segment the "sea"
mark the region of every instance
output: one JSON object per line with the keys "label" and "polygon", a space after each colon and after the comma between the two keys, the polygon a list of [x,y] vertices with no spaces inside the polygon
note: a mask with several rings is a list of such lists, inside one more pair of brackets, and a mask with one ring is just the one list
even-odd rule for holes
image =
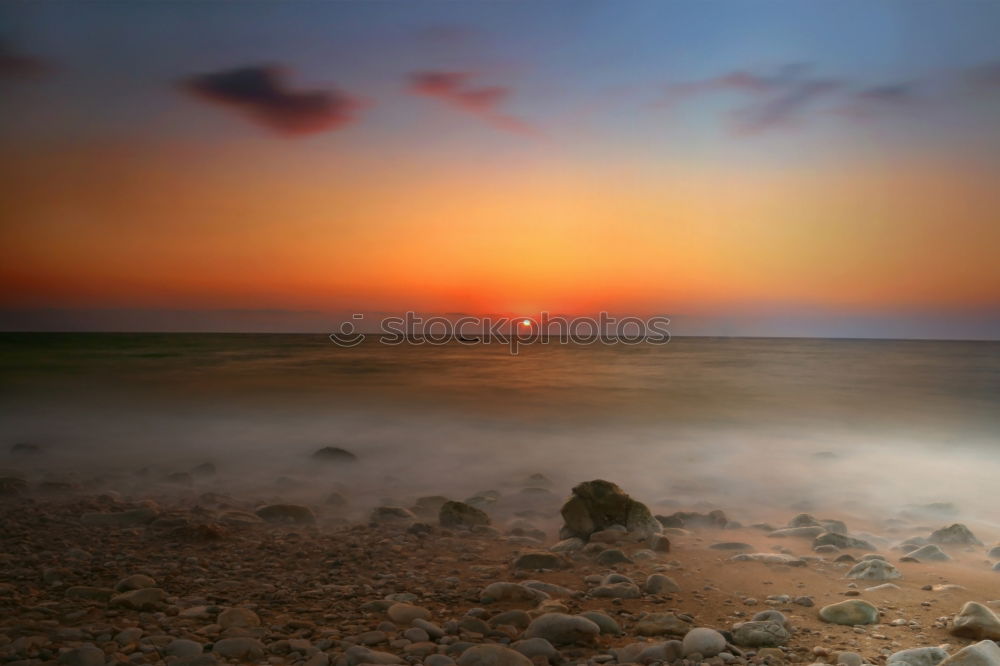
{"label": "sea", "polygon": [[[667,344],[535,340],[512,354],[508,345],[470,342],[384,344],[373,336],[354,347],[337,346],[326,335],[200,334],[0,333],[0,468],[10,473],[110,487],[141,472],[144,485],[210,461],[218,474],[197,487],[307,498],[339,487],[371,504],[429,495],[463,496],[486,489],[514,487],[532,474],[544,474],[554,492],[565,493],[579,481],[604,477],[649,502],[691,507],[763,505],[793,510],[835,506],[839,511],[886,515],[931,503],[949,504],[958,515],[996,522],[996,491],[1000,484],[1000,342],[675,337]],[[338,446],[358,456],[354,464],[319,465],[310,454],[323,446]]]}

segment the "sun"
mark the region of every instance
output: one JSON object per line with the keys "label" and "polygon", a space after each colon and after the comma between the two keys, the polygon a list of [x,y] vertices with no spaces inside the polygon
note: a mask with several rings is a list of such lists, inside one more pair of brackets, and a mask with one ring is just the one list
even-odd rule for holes
{"label": "sun", "polygon": [[524,319],[519,323],[523,326],[531,326],[532,322],[528,319]]}

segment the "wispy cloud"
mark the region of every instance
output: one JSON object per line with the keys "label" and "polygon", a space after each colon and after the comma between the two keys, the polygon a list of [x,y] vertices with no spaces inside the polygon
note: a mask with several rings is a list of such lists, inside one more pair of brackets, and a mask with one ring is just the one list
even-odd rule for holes
{"label": "wispy cloud", "polygon": [[191,76],[181,82],[182,89],[203,100],[242,112],[253,121],[268,129],[287,136],[299,136],[338,129],[356,120],[357,112],[367,104],[360,99],[336,90],[313,90],[297,91],[289,88],[284,69],[269,65],[265,66],[251,66]]}
{"label": "wispy cloud", "polygon": [[476,74],[471,72],[453,71],[423,71],[410,74],[408,78],[408,90],[414,94],[436,98],[453,107],[474,115],[500,129],[526,135],[534,135],[538,132],[532,125],[517,117],[503,112],[501,106],[511,93],[511,88],[499,86],[482,86],[475,83]]}
{"label": "wispy cloud", "polygon": [[839,116],[846,119],[862,120],[922,111],[932,112],[943,104],[969,104],[978,96],[1000,94],[1000,60],[968,67],[878,84],[815,75],[813,66],[798,64],[785,65],[771,72],[737,70],[709,78],[669,84],[658,106],[672,106],[693,98],[725,93],[737,96],[739,100],[729,114],[729,127],[734,133],[743,135],[756,134],[799,126],[811,116]]}
{"label": "wispy cloud", "polygon": [[801,64],[789,64],[772,73],[760,73],[744,70],[733,71],[719,76],[701,80],[679,83],[668,86],[666,103],[671,104],[708,93],[731,92],[745,98],[743,103],[731,112],[731,129],[738,134],[754,134],[782,128],[797,124],[805,113],[819,101],[842,89],[844,85],[843,81],[815,76],[810,66]]}

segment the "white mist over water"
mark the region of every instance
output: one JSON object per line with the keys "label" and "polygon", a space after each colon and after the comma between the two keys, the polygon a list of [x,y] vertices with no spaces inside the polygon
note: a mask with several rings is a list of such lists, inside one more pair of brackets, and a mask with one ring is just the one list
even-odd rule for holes
{"label": "white mist over water", "polygon": [[[487,488],[517,494],[528,474],[541,473],[553,480],[552,491],[560,497],[581,480],[609,478],[656,509],[718,507],[739,520],[805,510],[887,519],[908,505],[952,501],[964,520],[996,521],[992,488],[1000,472],[1000,344],[984,343],[800,340],[679,339],[664,347],[538,346],[512,358],[503,347],[388,347],[375,343],[342,350],[318,336],[88,335],[84,336],[3,336],[2,467],[34,479],[67,479],[132,494],[226,492],[261,499],[318,502],[335,488],[351,499],[358,516],[379,502],[409,505],[420,495],[444,495],[460,499]],[[166,474],[186,471],[203,462],[214,462],[219,472],[188,487],[165,483]],[[308,456],[318,448],[333,445],[355,452],[358,463],[318,464]],[[17,442],[37,442],[43,451],[35,456],[7,453]]]}

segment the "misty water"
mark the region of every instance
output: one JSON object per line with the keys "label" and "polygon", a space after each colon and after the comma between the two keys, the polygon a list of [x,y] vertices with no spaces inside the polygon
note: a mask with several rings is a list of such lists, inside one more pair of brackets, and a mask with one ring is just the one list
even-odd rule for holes
{"label": "misty water", "polygon": [[[962,519],[990,522],[1000,468],[1000,343],[985,342],[676,338],[667,345],[532,344],[513,356],[503,344],[386,346],[371,339],[354,348],[340,348],[321,335],[7,334],[0,337],[2,468],[35,479],[63,480],[128,493],[249,492],[262,499],[318,501],[334,488],[351,497],[358,512],[382,502],[405,504],[419,496],[437,494],[461,498],[489,488],[512,493],[530,473],[543,473],[560,496],[578,481],[606,477],[655,507],[722,507],[735,518],[752,517],[752,506],[787,511],[832,508],[841,513],[883,517],[928,502],[954,502]],[[219,473],[185,488],[171,485],[165,475],[212,461]],[[322,446],[340,446],[358,455],[356,464],[317,464],[309,455]],[[18,443],[38,444],[40,453],[25,456],[9,452]]]}

